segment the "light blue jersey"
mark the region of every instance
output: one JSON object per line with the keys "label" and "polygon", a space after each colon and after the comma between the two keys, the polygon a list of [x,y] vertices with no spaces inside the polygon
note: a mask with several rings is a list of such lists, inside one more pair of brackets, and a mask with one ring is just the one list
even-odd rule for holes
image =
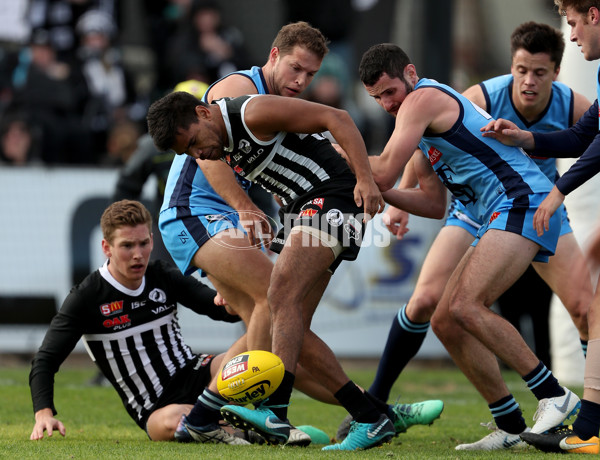
{"label": "light blue jersey", "polygon": [[[550,99],[547,106],[536,120],[529,122],[517,111],[512,100],[513,76],[509,74],[492,78],[479,84],[485,99],[487,111],[494,119],[503,118],[512,121],[521,129],[536,132],[553,132],[568,128],[572,124],[574,109],[574,102],[573,91],[563,83],[553,81]],[[478,227],[470,225],[469,220],[465,221],[462,217],[472,218],[461,203],[453,199],[450,209],[447,225],[455,225],[463,228],[475,235]],[[556,159],[537,156],[530,156],[546,176],[554,183],[558,177],[556,166]],[[561,235],[572,232],[565,207],[561,205],[559,212],[562,220],[561,227]]]}
{"label": "light blue jersey", "polygon": [[[197,270],[192,263],[193,257],[200,247],[216,234],[231,228],[241,228],[237,211],[228,204],[213,188],[193,158],[185,154],[175,156],[167,179],[164,198],[159,217],[159,228],[166,247],[180,270],[185,274],[190,274]],[[267,94],[268,90],[261,68],[255,66],[248,70],[238,71],[228,75],[239,74],[252,80],[259,94]],[[236,175],[241,187],[248,190],[250,182]],[[207,89],[203,97],[204,103],[214,84]]]}
{"label": "light blue jersey", "polygon": [[500,221],[507,225],[502,229],[521,234],[539,244],[550,253],[554,252],[560,226],[557,222],[556,229],[547,239],[537,237],[529,218],[532,217],[531,206],[538,203],[552,188],[553,184],[539,169],[532,159],[527,156],[524,151],[518,148],[506,146],[493,139],[482,136],[480,129],[488,123],[490,115],[450,87],[429,79],[421,79],[414,89],[433,88],[444,92],[457,101],[460,111],[458,119],[451,129],[444,133],[423,136],[419,146],[428,159],[437,175],[454,196],[460,201],[475,220],[482,223],[478,236],[483,235],[488,228],[495,228]]}
{"label": "light blue jersey", "polygon": [[[490,79],[480,83],[486,102],[487,111],[494,119],[503,118],[512,121],[521,129],[536,132],[551,132],[569,128],[572,124],[574,109],[574,99],[572,90],[564,84],[559,82],[553,82],[551,96],[547,106],[535,121],[529,122],[517,111],[512,100],[513,76],[509,74]],[[543,173],[554,183],[557,177],[556,159],[534,156],[534,160]]]}

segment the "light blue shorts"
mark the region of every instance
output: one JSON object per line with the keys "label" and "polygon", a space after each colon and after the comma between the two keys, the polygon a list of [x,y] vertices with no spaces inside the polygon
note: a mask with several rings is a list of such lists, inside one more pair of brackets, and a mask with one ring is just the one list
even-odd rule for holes
{"label": "light blue shorts", "polygon": [[538,207],[548,194],[545,193],[522,196],[501,202],[496,206],[487,223],[482,225],[472,246],[476,246],[479,241],[488,229],[494,229],[506,231],[518,234],[538,244],[541,248],[536,255],[533,260],[537,262],[548,262],[549,256],[554,254],[559,237],[561,233],[561,226],[562,212],[555,212],[551,218],[549,224],[549,230],[545,232],[542,236],[538,236],[536,231],[533,226],[533,217]]}
{"label": "light blue shorts", "polygon": [[[444,224],[444,226],[454,226],[462,228],[471,234],[475,238],[477,237],[477,233],[481,225],[476,221],[459,201],[453,198],[449,206],[448,215]],[[561,225],[560,236],[571,233],[573,231],[571,227],[566,208],[563,203],[558,209],[556,213],[561,215]]]}
{"label": "light blue shorts", "polygon": [[202,276],[207,276],[192,264],[193,257],[200,247],[215,235],[223,231],[234,228],[243,229],[239,222],[239,216],[236,212],[219,210],[205,207],[172,207],[162,211],[159,216],[159,227],[165,246],[182,273],[189,275],[199,270]]}

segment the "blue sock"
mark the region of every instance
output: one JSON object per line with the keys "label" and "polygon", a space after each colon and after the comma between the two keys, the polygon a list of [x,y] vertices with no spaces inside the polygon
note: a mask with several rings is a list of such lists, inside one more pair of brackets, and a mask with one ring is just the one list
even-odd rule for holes
{"label": "blue sock", "polygon": [[526,428],[526,424],[519,406],[512,394],[511,394],[493,403],[488,406],[493,417],[497,427],[502,430],[512,434],[521,434]]}
{"label": "blue sock", "polygon": [[586,340],[580,339],[580,341],[584,357],[584,358],[587,357],[587,353],[588,341]]}
{"label": "blue sock", "polygon": [[406,303],[399,311],[397,315],[393,320],[386,344],[378,366],[375,378],[369,389],[369,392],[383,401],[387,401],[392,387],[401,372],[409,361],[416,355],[422,344],[429,328],[430,323],[416,323],[411,321],[406,314]]}
{"label": "blue sock", "polygon": [[573,425],[573,429],[574,431],[580,439],[585,440],[589,439],[594,436],[598,437],[600,428],[600,404],[599,404],[583,399],[581,401],[581,409]]}
{"label": "blue sock", "polygon": [[557,380],[546,366],[540,361],[534,370],[522,377],[528,387],[533,393],[538,400],[564,395],[565,393],[564,389],[560,386]]}
{"label": "blue sock", "polygon": [[189,423],[193,426],[199,427],[208,425],[213,423],[217,423],[220,418],[220,408],[229,402],[223,398],[218,394],[214,393],[206,388],[203,393],[199,396],[197,401],[191,411],[186,417]]}

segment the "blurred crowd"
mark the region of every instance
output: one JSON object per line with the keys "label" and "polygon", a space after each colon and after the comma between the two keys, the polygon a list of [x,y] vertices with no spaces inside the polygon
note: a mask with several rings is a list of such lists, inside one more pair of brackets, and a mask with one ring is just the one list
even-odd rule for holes
{"label": "blurred crowd", "polygon": [[[235,24],[228,24],[217,0],[161,0],[137,3],[143,5],[143,27],[146,31],[146,39],[136,56],[126,56],[122,44],[124,34],[130,34],[131,18],[126,19],[127,4],[118,0],[14,0],[10,10],[23,17],[25,39],[13,40],[0,32],[0,164],[93,165],[115,167],[125,164],[136,148],[137,139],[146,131],[145,116],[150,103],[170,90],[179,82],[192,79],[210,83],[232,71],[262,64],[251,60],[245,46],[246,38]],[[320,29],[330,40],[331,52],[307,94],[309,99],[344,108],[350,111],[359,126],[365,126],[351,96],[350,68],[352,61],[348,37],[351,17],[339,21],[339,11],[351,12],[350,0],[337,0],[325,4],[337,11],[337,16],[319,7],[315,1],[285,1],[284,23],[304,19]]]}

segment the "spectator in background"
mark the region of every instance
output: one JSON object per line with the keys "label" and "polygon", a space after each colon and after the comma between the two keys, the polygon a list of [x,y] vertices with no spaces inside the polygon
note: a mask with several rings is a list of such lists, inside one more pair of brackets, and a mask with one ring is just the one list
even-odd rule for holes
{"label": "spectator in background", "polygon": [[89,94],[84,110],[84,122],[91,133],[92,139],[92,153],[97,159],[106,154],[109,134],[113,126],[126,123],[131,119],[127,110],[136,102],[135,90],[131,79],[121,61],[120,50],[113,44],[117,34],[116,24],[110,15],[100,10],[90,10],[81,16],[77,23],[76,30],[80,38],[80,45],[77,51],[81,71],[84,76]]}
{"label": "spectator in background", "polygon": [[33,32],[29,45],[20,52],[18,64],[12,74],[13,96],[7,110],[21,112],[27,115],[33,128],[40,131],[40,141],[44,147],[41,152],[42,159],[46,164],[67,163],[88,163],[94,160],[88,153],[90,148],[90,138],[80,120],[83,106],[87,95],[85,84],[77,69],[64,62],[58,61],[55,51],[51,45],[48,32],[42,28]]}
{"label": "spectator in background", "polygon": [[29,0],[29,5],[27,18],[33,29],[47,29],[50,44],[56,52],[58,60],[71,64],[76,60],[76,52],[78,45],[78,39],[76,31],[76,24],[80,17],[90,9],[99,9],[114,18],[116,0]]}
{"label": "spectator in background", "polygon": [[25,115],[16,113],[18,114],[5,114],[0,125],[0,165],[8,165],[21,166],[29,164],[36,160],[39,154],[39,146],[34,131]]}
{"label": "spectator in background", "polygon": [[187,20],[179,29],[175,30],[166,46],[163,59],[170,70],[170,86],[174,86],[175,82],[191,79],[199,79],[208,82],[212,82],[234,71],[248,66],[243,45],[243,35],[237,28],[225,25],[222,16],[218,3],[213,0],[193,0]]}

